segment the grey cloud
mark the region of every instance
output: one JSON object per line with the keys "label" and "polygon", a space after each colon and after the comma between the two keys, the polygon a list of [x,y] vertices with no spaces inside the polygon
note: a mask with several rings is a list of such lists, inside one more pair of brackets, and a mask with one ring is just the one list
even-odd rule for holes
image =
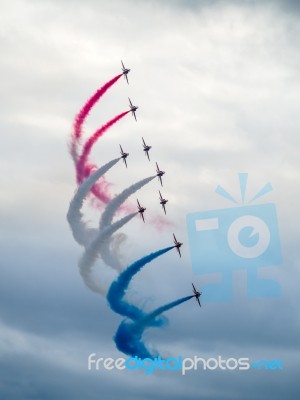
{"label": "grey cloud", "polygon": [[[90,375],[52,364],[49,359],[12,353],[3,356],[1,397],[18,399],[93,398],[134,398],[241,399],[294,398],[298,390],[299,318],[298,306],[299,226],[297,221],[299,198],[299,132],[298,109],[299,69],[298,2],[182,2],[123,2],[19,1],[15,4],[6,1],[1,16],[1,56],[0,68],[3,84],[1,94],[1,226],[1,252],[0,309],[2,322],[22,335],[34,335],[60,349],[69,342],[80,355],[78,363],[85,369],[85,351],[116,353],[112,337],[121,319],[109,310],[104,299],[87,291],[81,282],[76,263],[82,250],[74,244],[65,219],[66,212],[75,187],[73,167],[67,152],[67,143],[74,115],[87,97],[104,81],[120,71],[120,57],[132,68],[129,87],[123,82],[114,87],[91,115],[85,130],[86,136],[115,113],[127,107],[127,94],[140,105],[137,124],[129,119],[121,123],[95,147],[91,158],[100,165],[117,156],[119,142],[130,152],[128,173],[118,168],[111,172],[112,192],[118,193],[127,185],[152,173],[154,164],[145,161],[140,142],[142,134],[153,147],[153,158],[167,171],[163,194],[169,199],[168,217],[176,224],[159,234],[148,224],[142,227],[137,219],[126,230],[128,239],[123,249],[125,264],[148,251],[169,243],[173,228],[184,243],[182,260],[173,254],[146,268],[133,282],[130,295],[150,309],[189,293],[191,280],[203,285],[202,275],[192,275],[185,226],[185,213],[228,206],[213,196],[214,187],[219,183],[235,191],[236,172],[249,171],[253,190],[267,179],[273,183],[274,191],[266,201],[275,201],[278,207],[285,262],[279,277],[284,287],[283,297],[278,300],[258,300],[236,299],[231,305],[205,304],[200,311],[192,301],[169,313],[170,325],[164,330],[152,330],[145,339],[162,352],[215,353],[228,354],[283,357],[288,368],[280,375],[250,374],[194,373],[187,377],[155,374],[152,378],[112,375]],[[151,215],[161,211],[157,202],[157,181],[140,193]],[[99,213],[86,205],[86,219],[94,226],[98,223]]]}

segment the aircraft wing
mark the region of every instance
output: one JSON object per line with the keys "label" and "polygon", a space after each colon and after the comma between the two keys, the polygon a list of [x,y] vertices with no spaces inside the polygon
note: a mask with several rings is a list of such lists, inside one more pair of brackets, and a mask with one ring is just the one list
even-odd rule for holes
{"label": "aircraft wing", "polygon": [[147,152],[146,150],[146,154],[149,161],[150,161],[149,153],[149,149]]}
{"label": "aircraft wing", "polygon": [[192,282],[193,289],[196,294],[196,289],[193,283]]}
{"label": "aircraft wing", "polygon": [[127,84],[129,84],[128,77],[126,73],[124,76],[127,82]]}
{"label": "aircraft wing", "polygon": [[121,62],[123,69],[125,69],[122,59]]}
{"label": "aircraft wing", "polygon": [[126,166],[127,169],[128,165],[127,167],[127,162],[126,158],[123,158],[124,162]]}
{"label": "aircraft wing", "polygon": [[129,97],[128,96],[129,103],[132,108],[133,106]]}
{"label": "aircraft wing", "polygon": [[137,202],[139,209],[141,207],[139,202],[137,198]]}
{"label": "aircraft wing", "polygon": [[143,137],[142,136],[142,140],[145,147],[146,147],[146,144]]}
{"label": "aircraft wing", "polygon": [[166,211],[165,204],[162,204],[163,210],[164,208],[164,212],[166,215]]}
{"label": "aircraft wing", "polygon": [[201,306],[200,299],[198,297],[197,299],[198,303],[201,308]]}
{"label": "aircraft wing", "polygon": [[133,114],[136,121],[137,121],[137,120],[136,116],[135,111],[132,111]]}
{"label": "aircraft wing", "polygon": [[162,186],[163,186],[162,179],[162,177],[161,176],[157,177],[159,178],[161,185]]}
{"label": "aircraft wing", "polygon": [[178,251],[180,258],[181,256],[181,252],[179,247],[177,247],[177,251]]}
{"label": "aircraft wing", "polygon": [[144,215],[145,214],[141,213],[141,216],[143,220],[143,222],[145,222]]}

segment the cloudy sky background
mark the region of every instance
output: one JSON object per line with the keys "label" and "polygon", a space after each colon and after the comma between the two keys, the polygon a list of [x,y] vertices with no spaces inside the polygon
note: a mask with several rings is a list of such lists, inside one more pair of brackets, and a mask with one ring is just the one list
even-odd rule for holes
{"label": "cloudy sky background", "polygon": [[[1,201],[0,357],[0,397],[19,399],[95,398],[114,399],[166,398],[183,399],[263,399],[296,398],[299,393],[299,221],[299,127],[300,9],[298,1],[66,1],[2,1],[0,6],[1,74]],[[164,355],[193,355],[282,359],[285,371],[211,372],[192,372],[184,378],[175,373],[156,373],[147,378],[143,372],[87,372],[87,355],[95,351],[100,356],[123,356],[115,348],[112,337],[121,319],[108,308],[105,299],[92,293],[84,286],[77,269],[77,262],[82,250],[73,240],[65,218],[69,202],[75,190],[74,169],[67,148],[74,116],[93,91],[120,71],[120,58],[132,69],[129,87],[122,78],[93,111],[85,128],[86,137],[107,120],[127,108],[127,96],[140,106],[137,124],[129,115],[110,131],[93,149],[92,160],[99,165],[117,157],[119,143],[130,153],[128,171],[119,163],[108,176],[113,194],[134,182],[153,173],[155,160],[166,172],[163,193],[168,199],[168,221],[172,224],[158,233],[153,224],[143,225],[138,218],[123,229],[128,238],[121,248],[125,265],[149,251],[169,245],[173,231],[185,242],[182,260],[173,251],[146,268],[135,280],[130,296],[150,309],[190,293],[190,281],[201,283],[210,278],[192,275],[185,220],[187,213],[231,206],[213,191],[219,183],[235,196],[239,196],[237,172],[249,172],[249,198],[269,180],[275,188],[261,202],[276,202],[284,261],[282,266],[266,272],[282,284],[283,296],[279,299],[250,299],[245,296],[246,276],[242,270],[234,275],[234,301],[229,304],[204,304],[200,312],[191,301],[168,313],[170,324],[166,329],[147,331],[146,340]],[[162,215],[157,201],[158,181],[152,181],[138,196],[147,207],[148,217]],[[147,161],[141,149],[141,135],[153,146],[151,164]],[[96,227],[100,213],[85,205],[86,218]],[[98,262],[97,273],[108,281],[113,275]]]}

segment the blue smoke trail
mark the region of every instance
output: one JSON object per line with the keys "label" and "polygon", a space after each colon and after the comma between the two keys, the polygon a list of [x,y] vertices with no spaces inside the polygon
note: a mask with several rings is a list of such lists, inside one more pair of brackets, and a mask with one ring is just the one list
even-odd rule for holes
{"label": "blue smoke trail", "polygon": [[[147,317],[146,313],[134,305],[130,304],[123,300],[127,290],[130,282],[135,274],[139,272],[144,266],[160,256],[164,254],[173,249],[173,245],[150,254],[136,261],[125,269],[119,276],[111,285],[107,295],[107,299],[112,310],[119,314],[127,317],[131,319],[136,320]],[[163,321],[157,321],[158,324],[161,325]]]}
{"label": "blue smoke trail", "polygon": [[114,338],[117,348],[124,353],[133,357],[137,356],[142,359],[147,358],[155,358],[159,356],[158,352],[154,351],[151,353],[144,344],[142,340],[142,336],[146,328],[153,326],[153,322],[156,318],[158,316],[164,312],[181,304],[189,300],[195,296],[191,295],[190,296],[184,297],[165,305],[158,308],[151,313],[148,314],[143,318],[134,322],[123,320],[118,329]]}

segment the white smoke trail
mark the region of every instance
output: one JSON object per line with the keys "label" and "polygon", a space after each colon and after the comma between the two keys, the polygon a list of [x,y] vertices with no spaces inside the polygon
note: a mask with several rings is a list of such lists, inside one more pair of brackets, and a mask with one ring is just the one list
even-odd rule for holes
{"label": "white smoke trail", "polygon": [[113,216],[125,200],[132,194],[156,177],[155,176],[144,179],[138,182],[126,189],[112,200],[107,206],[101,218],[99,225],[99,230],[95,229],[89,228],[83,219],[83,215],[81,211],[84,201],[89,192],[98,179],[102,176],[120,160],[120,157],[109,162],[100,168],[82,182],[70,203],[67,217],[74,239],[81,245],[85,247],[85,251],[79,262],[79,267],[80,273],[87,287],[94,292],[106,295],[107,289],[107,285],[101,285],[100,282],[96,282],[92,272],[92,267],[100,254],[103,258],[104,262],[118,271],[122,269],[116,247],[111,254],[110,243],[118,244],[116,240],[112,236],[115,232],[132,219],[132,218],[139,213],[135,212],[124,217],[112,224]]}
{"label": "white smoke trail", "polygon": [[100,231],[98,233],[95,239],[86,248],[84,253],[79,262],[80,273],[87,287],[88,287],[94,292],[99,293],[106,296],[107,292],[107,287],[100,286],[99,284],[96,284],[92,276],[92,268],[98,257],[99,253],[99,248],[103,242],[107,240],[111,235],[127,223],[139,213],[135,212],[124,217]]}
{"label": "white smoke trail", "polygon": [[122,257],[120,249],[122,244],[126,241],[127,236],[123,233],[118,233],[113,236],[109,237],[106,241],[102,242],[99,247],[99,254],[101,254],[102,259],[105,264],[112,267],[119,272],[123,271],[124,266],[124,262],[122,262]]}
{"label": "white smoke trail", "polygon": [[81,212],[81,209],[85,198],[91,189],[98,179],[102,176],[122,158],[118,158],[109,162],[100,168],[83,181],[83,182],[79,187],[72,200],[70,203],[69,209],[67,215],[67,219],[71,229],[73,236],[77,243],[83,246],[87,246],[96,236],[97,232],[97,229],[92,229],[87,226],[83,219],[83,216]]}
{"label": "white smoke trail", "polygon": [[[114,215],[120,206],[126,201],[129,196],[133,194],[154,179],[157,176],[151,176],[140,181],[127,188],[112,200],[107,206],[100,220],[99,228],[100,232],[110,225],[113,219]],[[115,247],[113,253],[111,250],[111,244],[113,243],[113,239],[110,234],[106,239],[99,242],[99,246],[98,250],[104,262],[108,265],[120,272],[125,267],[121,264],[117,249]]]}
{"label": "white smoke trail", "polygon": [[151,181],[156,177],[156,175],[144,179],[140,181],[139,181],[127,188],[113,199],[111,201],[107,206],[104,211],[100,220],[100,225],[99,223],[100,230],[105,229],[103,228],[109,225],[110,225],[114,216],[114,215],[120,206],[126,201],[129,196],[133,194],[144,186]]}

